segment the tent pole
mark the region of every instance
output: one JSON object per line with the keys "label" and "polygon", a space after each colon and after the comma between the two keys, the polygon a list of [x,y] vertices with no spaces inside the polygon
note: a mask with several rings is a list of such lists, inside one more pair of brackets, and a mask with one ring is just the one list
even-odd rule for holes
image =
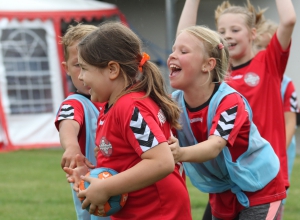
{"label": "tent pole", "polygon": [[[172,48],[174,41],[176,33],[175,17],[176,17],[175,5],[177,1],[178,0],[165,0],[166,14],[166,28],[167,32],[166,35],[167,37],[166,42],[167,48],[166,61],[168,57],[172,50]],[[173,91],[172,90],[172,89],[169,85],[169,90]],[[167,77],[166,82],[169,82],[169,80]]]}
{"label": "tent pole", "polygon": [[63,46],[59,43],[61,40],[62,33],[61,30],[61,20],[59,19],[53,19],[53,22],[56,36],[57,48],[59,61],[61,73],[62,81],[62,85],[64,93],[64,98],[68,96],[69,92],[69,90],[66,75],[65,71],[61,63],[64,61]]}

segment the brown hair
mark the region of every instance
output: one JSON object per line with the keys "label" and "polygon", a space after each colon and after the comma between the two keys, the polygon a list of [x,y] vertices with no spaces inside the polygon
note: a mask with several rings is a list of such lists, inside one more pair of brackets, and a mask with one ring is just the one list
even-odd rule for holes
{"label": "brown hair", "polygon": [[69,58],[69,56],[68,47],[72,46],[75,42],[79,41],[93,31],[97,29],[97,27],[93,25],[87,25],[79,23],[75,26],[70,25],[67,30],[63,37],[61,37],[61,41],[60,42],[63,46],[64,55],[64,59],[67,61]]}
{"label": "brown hair", "polygon": [[191,34],[203,42],[204,47],[206,51],[206,54],[208,57],[215,58],[216,62],[216,65],[212,72],[211,78],[213,83],[214,82],[222,82],[227,76],[229,65],[229,54],[227,44],[226,42],[217,32],[210,29],[204,26],[193,26],[186,28],[179,32],[179,33],[183,32],[187,32]]}
{"label": "brown hair", "polygon": [[180,113],[180,109],[167,92],[165,84],[161,73],[157,66],[150,61],[144,63],[141,74],[138,69],[142,56],[142,43],[138,36],[126,26],[118,22],[105,22],[99,26],[97,30],[94,31],[82,40],[78,45],[80,57],[87,63],[98,68],[105,68],[110,61],[115,61],[120,65],[121,73],[125,80],[125,86],[119,97],[128,93],[134,92],[145,91],[146,93],[145,97],[149,97],[153,99],[163,111],[168,122],[175,128],[180,128],[178,121]]}

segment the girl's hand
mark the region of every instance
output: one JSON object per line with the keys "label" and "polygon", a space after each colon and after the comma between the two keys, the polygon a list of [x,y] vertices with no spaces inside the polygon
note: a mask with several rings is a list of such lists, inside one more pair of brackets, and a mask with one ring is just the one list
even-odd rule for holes
{"label": "girl's hand", "polygon": [[86,159],[83,155],[77,154],[76,157],[76,166],[78,166],[74,169],[68,167],[64,167],[63,169],[66,173],[66,176],[69,183],[74,183],[73,188],[76,192],[78,192],[80,181],[81,181],[80,177],[81,175],[85,175],[89,170],[85,163],[85,159]]}
{"label": "girl's hand", "polygon": [[106,192],[105,187],[105,180],[100,179],[87,176],[81,176],[81,179],[85,181],[90,183],[89,187],[86,189],[81,191],[76,195],[80,198],[85,198],[82,204],[82,208],[84,209],[89,206],[89,213],[99,215],[99,216],[104,215],[104,206],[110,197]]}
{"label": "girl's hand", "polygon": [[68,167],[72,169],[76,168],[76,155],[79,154],[83,156],[80,150],[79,146],[77,147],[70,147],[66,148],[65,152],[63,154],[61,162],[61,168]]}
{"label": "girl's hand", "polygon": [[173,156],[175,163],[180,162],[181,154],[182,153],[181,150],[178,140],[178,139],[172,136],[171,136],[168,141],[169,146],[173,155]]}

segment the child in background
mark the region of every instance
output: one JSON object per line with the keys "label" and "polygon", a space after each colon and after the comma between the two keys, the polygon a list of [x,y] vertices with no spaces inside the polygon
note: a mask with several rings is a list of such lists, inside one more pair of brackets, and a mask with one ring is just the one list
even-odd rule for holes
{"label": "child in background", "polygon": [[[101,106],[100,103],[92,103],[90,100],[91,96],[89,87],[84,86],[82,82],[78,78],[80,71],[80,67],[78,63],[77,48],[78,42],[84,37],[97,28],[96,26],[78,24],[75,26],[70,26],[61,41],[64,51],[64,56],[65,60],[62,64],[65,70],[70,77],[76,89],[76,93],[71,93],[63,102],[60,107],[54,124],[59,132],[61,146],[65,150],[62,157],[61,164],[61,168],[66,167],[75,168],[76,166],[75,156],[78,154],[84,159],[86,165],[91,168],[95,168],[96,162],[94,153],[95,131],[96,133],[97,120]],[[81,208],[81,203],[74,191],[72,189],[73,198],[78,220],[85,220],[110,219],[109,217],[105,218],[90,215],[86,210]]]}
{"label": "child in background", "polygon": [[248,0],[248,7],[229,6],[223,10],[224,2],[216,11],[216,20],[218,31],[230,45],[230,54],[232,67],[231,78],[227,83],[245,96],[249,102],[253,110],[254,116],[254,121],[263,137],[270,142],[281,161],[281,171],[285,187],[288,188],[289,184],[287,166],[284,118],[283,109],[278,107],[278,103],[282,102],[280,91],[281,83],[288,59],[292,32],[294,27],[296,18],[294,9],[291,0],[276,0],[277,9],[279,14],[280,20],[277,31],[273,36],[267,49],[255,54],[252,49],[253,47],[252,43],[255,38],[255,10]]}
{"label": "child in background", "polygon": [[186,173],[195,187],[204,192],[208,192],[213,212],[213,219],[251,219],[251,215],[258,219],[275,218],[278,209],[285,194],[280,198],[269,189],[280,181],[277,177],[279,170],[279,160],[269,142],[262,138],[252,120],[252,111],[245,98],[225,83],[221,83],[227,73],[229,54],[224,41],[219,34],[207,28],[199,26],[193,26],[182,30],[177,36],[173,48],[173,53],[169,56],[168,65],[170,72],[170,85],[178,90],[172,93],[172,97],[176,100],[182,110],[180,121],[182,125],[182,130],[176,130],[178,140],[173,136],[169,143],[176,163],[182,160]]}
{"label": "child in background", "polygon": [[[254,8],[249,1],[247,7],[235,6],[231,6],[228,1],[223,2],[215,11],[215,17],[218,32],[222,35],[229,45],[229,51],[231,67],[230,76],[228,80],[228,84],[242,94],[248,100],[253,111],[253,120],[263,138],[270,142],[273,148],[280,160],[280,175],[275,178],[282,179],[270,189],[275,194],[278,199],[283,199],[285,194],[282,185],[288,188],[289,184],[287,168],[287,163],[283,109],[277,105],[281,102],[281,95],[280,93],[281,83],[288,59],[292,32],[296,21],[296,15],[291,0],[276,0],[280,21],[278,28],[272,39],[270,44],[267,49],[257,54],[253,51],[253,41],[256,37],[255,24],[255,12]],[[196,24],[197,12],[200,0],[186,0],[178,26],[178,30],[188,26]]]}
{"label": "child in background", "polygon": [[[288,164],[288,171],[289,179],[290,181],[293,166],[296,153],[296,140],[295,136],[296,122],[296,115],[299,111],[297,99],[297,95],[295,89],[295,87],[292,81],[288,76],[284,75],[281,85],[281,94],[283,102],[285,123],[286,137],[286,141]],[[254,42],[254,47],[257,52],[266,49],[273,35],[277,31],[277,26],[273,21],[267,20],[261,15],[261,11],[256,13],[257,20],[256,25],[257,32],[257,36]],[[286,199],[284,199],[280,210],[278,215],[277,220],[283,219],[284,204],[286,203]]]}
{"label": "child in background", "polygon": [[[162,76],[157,66],[149,61],[150,57],[142,52],[141,41],[128,27],[119,23],[109,22],[99,26],[98,30],[90,34],[78,44],[79,54],[79,62],[81,69],[80,79],[98,95],[100,102],[107,102],[103,115],[99,117],[96,135],[96,144],[100,149],[97,159],[97,167],[108,167],[116,170],[118,174],[107,179],[102,180],[95,178],[80,176],[85,181],[90,182],[90,186],[85,190],[79,192],[77,197],[85,197],[83,208],[90,206],[90,213],[94,212],[97,206],[99,214],[104,214],[103,206],[111,196],[128,193],[128,198],[124,207],[110,218],[114,219],[143,219],[186,220],[191,219],[190,201],[184,179],[182,178],[179,166],[174,164],[173,157],[168,145],[167,141],[171,135],[171,128],[179,128],[178,120],[180,113],[179,108],[166,91],[165,84]],[[65,172],[69,175],[68,181],[75,181],[74,188],[77,191],[80,180],[79,175],[84,175],[88,170],[85,164],[79,161],[76,169],[64,168]]]}

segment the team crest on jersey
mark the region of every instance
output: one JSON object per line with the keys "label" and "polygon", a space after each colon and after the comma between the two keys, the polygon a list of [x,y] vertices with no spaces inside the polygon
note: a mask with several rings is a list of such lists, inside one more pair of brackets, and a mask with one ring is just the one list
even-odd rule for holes
{"label": "team crest on jersey", "polygon": [[104,137],[102,137],[100,143],[99,147],[102,154],[106,157],[107,157],[111,156],[112,152],[112,146],[108,140]]}
{"label": "team crest on jersey", "polygon": [[244,76],[244,80],[246,83],[248,85],[252,87],[254,87],[258,85],[260,80],[260,78],[256,73],[250,72],[248,73]]}

